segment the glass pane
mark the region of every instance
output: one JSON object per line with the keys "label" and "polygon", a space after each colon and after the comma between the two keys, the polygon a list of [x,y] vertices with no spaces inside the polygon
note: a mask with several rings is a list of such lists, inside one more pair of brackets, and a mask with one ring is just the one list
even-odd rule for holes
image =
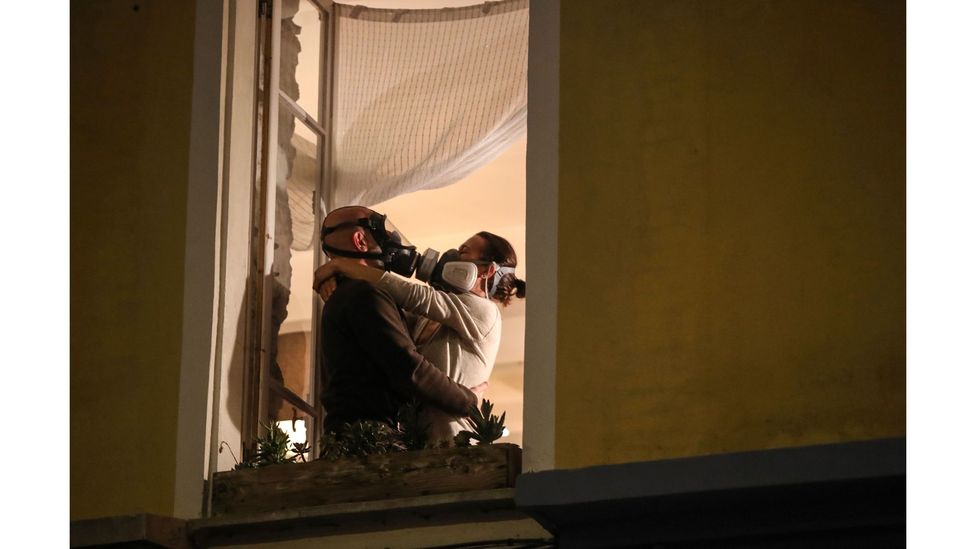
{"label": "glass pane", "polygon": [[320,121],[320,83],[322,67],[322,34],[324,15],[316,6],[307,0],[296,1],[292,0],[283,2],[282,10],[280,75],[279,80],[280,89],[299,104],[315,120]]}
{"label": "glass pane", "polygon": [[314,366],[313,354],[310,350],[313,304],[316,297],[312,289],[314,251],[311,245],[314,240],[316,222],[314,201],[321,176],[320,137],[281,105],[278,130],[277,171],[272,302],[271,323],[270,373],[272,377],[308,403],[311,399],[309,381],[311,370]]}

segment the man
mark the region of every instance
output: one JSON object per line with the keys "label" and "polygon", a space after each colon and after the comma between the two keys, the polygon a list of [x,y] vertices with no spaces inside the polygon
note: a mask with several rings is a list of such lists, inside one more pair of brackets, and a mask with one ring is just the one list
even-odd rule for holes
{"label": "man", "polygon": [[[454,382],[421,355],[409,335],[403,314],[389,295],[365,281],[346,279],[340,282],[323,307],[320,343],[323,357],[325,388],[322,399],[326,413],[325,428],[332,431],[343,423],[364,419],[385,421],[394,427],[397,410],[414,396],[455,416],[466,416],[469,407],[477,405],[478,398],[475,392]],[[377,213],[365,207],[353,206],[336,209],[327,215],[322,226],[322,248],[328,255],[353,258],[364,265],[385,268],[384,251],[377,239],[381,238],[387,244],[394,235],[377,226],[376,219],[384,220]],[[482,392],[486,383],[471,389]]]}

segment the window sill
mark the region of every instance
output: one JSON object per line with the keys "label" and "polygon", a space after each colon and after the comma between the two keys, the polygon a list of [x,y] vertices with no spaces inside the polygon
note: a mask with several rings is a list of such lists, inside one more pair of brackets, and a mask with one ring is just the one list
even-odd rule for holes
{"label": "window sill", "polygon": [[500,521],[526,521],[534,532],[544,532],[528,515],[516,509],[514,488],[517,475],[521,472],[521,449],[512,443],[458,448],[445,448],[348,458],[332,461],[320,460],[304,464],[291,464],[217,473],[214,477],[212,517],[191,522],[187,528],[196,546],[206,546],[306,538],[417,527]]}
{"label": "window sill", "polygon": [[409,498],[432,495],[507,488],[514,488],[516,476],[521,472],[521,449],[512,443],[458,448],[444,448],[339,459],[335,461],[319,460],[310,463],[278,465],[255,469],[223,472],[214,474],[212,516],[248,515],[336,504]]}
{"label": "window sill", "polygon": [[[528,515],[516,509],[514,487],[383,500],[334,504],[244,515],[235,515],[190,521],[187,531],[195,546],[206,547],[217,545],[270,542],[344,534],[385,531],[396,529],[446,525],[528,519]],[[536,531],[545,533],[539,526]]]}

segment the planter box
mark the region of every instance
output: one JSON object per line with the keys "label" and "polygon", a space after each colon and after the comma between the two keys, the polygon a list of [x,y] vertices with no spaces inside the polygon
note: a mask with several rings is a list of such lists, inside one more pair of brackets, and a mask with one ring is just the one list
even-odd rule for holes
{"label": "planter box", "polygon": [[516,477],[521,471],[521,449],[515,444],[494,444],[461,448],[449,448],[375,455],[363,458],[345,458],[335,461],[320,460],[305,464],[287,464],[255,469],[215,473],[214,478],[212,510],[214,516],[261,513],[339,503],[370,501],[469,491],[514,487]]}

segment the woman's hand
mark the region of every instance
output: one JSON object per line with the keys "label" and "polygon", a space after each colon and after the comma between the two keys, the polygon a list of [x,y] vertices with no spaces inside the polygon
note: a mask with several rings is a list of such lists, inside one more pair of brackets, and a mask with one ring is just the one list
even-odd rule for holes
{"label": "woman's hand", "polygon": [[361,261],[357,259],[337,257],[317,269],[314,276],[313,289],[326,301],[336,287],[335,277],[340,274],[346,277],[366,281],[374,284],[378,282],[384,274],[383,270],[363,265]]}
{"label": "woman's hand", "polygon": [[335,276],[341,272],[338,261],[333,260],[319,267],[315,272],[313,282],[313,290],[317,292],[323,301],[327,301],[331,295],[335,290],[337,286],[337,282]]}
{"label": "woman's hand", "polygon": [[481,400],[489,385],[489,381],[486,381],[471,388],[468,388],[473,392],[477,398],[480,405]]}
{"label": "woman's hand", "polygon": [[322,281],[322,282],[318,287],[317,292],[320,297],[324,302],[328,300],[337,287],[337,280],[333,277]]}

